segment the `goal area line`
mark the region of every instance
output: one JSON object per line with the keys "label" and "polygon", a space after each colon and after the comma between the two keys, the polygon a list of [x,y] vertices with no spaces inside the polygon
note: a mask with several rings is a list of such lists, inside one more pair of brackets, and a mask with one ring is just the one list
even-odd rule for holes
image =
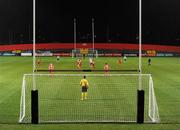
{"label": "goal area line", "polygon": [[[59,76],[84,76],[84,74],[40,74],[38,73],[34,74],[30,73],[28,74],[24,74],[24,76],[34,76],[32,75],[39,76],[52,76],[50,75]],[[139,76],[139,74],[107,74],[109,76]],[[98,76],[96,77],[100,76],[99,77],[106,75],[106,74],[86,74],[86,76]],[[151,74],[141,74],[141,76],[150,76],[151,78]]]}
{"label": "goal area line", "polygon": [[[78,120],[80,121],[61,121],[57,120],[51,121],[42,121],[40,120],[41,123],[39,124],[137,124],[137,121],[116,121],[110,120],[96,121],[88,121],[88,120],[86,121],[82,120],[84,121]],[[163,123],[148,121],[144,121],[145,124],[163,124]],[[20,124],[28,124],[30,123],[17,122]]]}
{"label": "goal area line", "polygon": [[[57,69],[52,71],[57,72],[104,72],[104,70],[93,70],[89,69],[75,70],[63,70]],[[140,72],[136,69],[131,69],[133,70],[110,70],[107,72]],[[49,72],[49,70],[45,69],[40,69],[38,70],[34,71],[36,72]]]}

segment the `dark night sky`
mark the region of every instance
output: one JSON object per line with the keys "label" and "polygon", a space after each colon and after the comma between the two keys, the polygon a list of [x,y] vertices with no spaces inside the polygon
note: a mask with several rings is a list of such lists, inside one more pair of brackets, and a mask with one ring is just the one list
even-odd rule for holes
{"label": "dark night sky", "polygon": [[[94,18],[95,20],[95,42],[126,42],[137,43],[138,25],[138,0],[36,0],[37,6],[37,26],[36,30],[37,34],[37,42],[73,42],[73,19],[76,18],[77,20],[77,42],[91,42],[91,19]],[[143,0],[143,43],[154,43],[172,45],[180,45],[180,15],[179,17],[180,7],[179,9],[180,1],[178,0]],[[32,34],[32,0],[0,0],[0,43],[30,43],[33,35],[29,35],[29,29]]]}

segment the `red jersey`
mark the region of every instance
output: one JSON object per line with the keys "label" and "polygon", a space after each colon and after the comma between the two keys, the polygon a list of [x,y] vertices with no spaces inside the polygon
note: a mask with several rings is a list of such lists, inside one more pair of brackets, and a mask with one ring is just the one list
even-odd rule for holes
{"label": "red jersey", "polygon": [[118,62],[120,65],[122,63],[122,59],[119,59]]}
{"label": "red jersey", "polygon": [[93,60],[92,65],[93,69],[95,66],[95,62]]}
{"label": "red jersey", "polygon": [[80,66],[82,65],[82,61],[81,60],[77,60],[77,65]]}
{"label": "red jersey", "polygon": [[40,64],[42,62],[39,60],[37,60],[37,64]]}
{"label": "red jersey", "polygon": [[107,64],[105,65],[104,66],[104,70],[109,70],[109,65]]}
{"label": "red jersey", "polygon": [[49,70],[54,70],[54,65],[53,64],[49,64],[49,68],[48,66]]}

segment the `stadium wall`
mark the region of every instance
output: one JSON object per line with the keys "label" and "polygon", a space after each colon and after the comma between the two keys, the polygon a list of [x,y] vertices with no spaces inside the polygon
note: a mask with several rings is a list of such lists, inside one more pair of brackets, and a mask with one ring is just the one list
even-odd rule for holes
{"label": "stadium wall", "polygon": [[[110,50],[114,49],[119,50],[138,50],[138,44],[134,44],[120,43],[95,43],[95,49],[99,49]],[[74,44],[72,43],[38,43],[40,44],[36,44],[36,49],[39,50],[45,50],[62,49],[72,49],[74,48]],[[171,46],[159,45],[155,45],[143,44],[142,46],[142,50],[146,51],[149,50],[153,50],[163,52],[173,52],[180,53],[180,47],[178,46]],[[32,44],[18,44],[14,45],[0,45],[0,51],[3,52],[11,51],[16,50],[22,50],[20,51],[27,50],[32,50],[33,47]],[[77,48],[92,48],[92,43],[83,44],[81,43],[77,43]]]}

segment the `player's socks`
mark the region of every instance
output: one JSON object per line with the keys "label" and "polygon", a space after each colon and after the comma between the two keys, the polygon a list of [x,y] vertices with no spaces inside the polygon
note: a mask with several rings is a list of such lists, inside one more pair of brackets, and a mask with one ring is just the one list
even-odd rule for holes
{"label": "player's socks", "polygon": [[81,93],[81,99],[82,101],[84,97],[84,93]]}
{"label": "player's socks", "polygon": [[85,99],[87,99],[88,93],[86,91],[85,95]]}

